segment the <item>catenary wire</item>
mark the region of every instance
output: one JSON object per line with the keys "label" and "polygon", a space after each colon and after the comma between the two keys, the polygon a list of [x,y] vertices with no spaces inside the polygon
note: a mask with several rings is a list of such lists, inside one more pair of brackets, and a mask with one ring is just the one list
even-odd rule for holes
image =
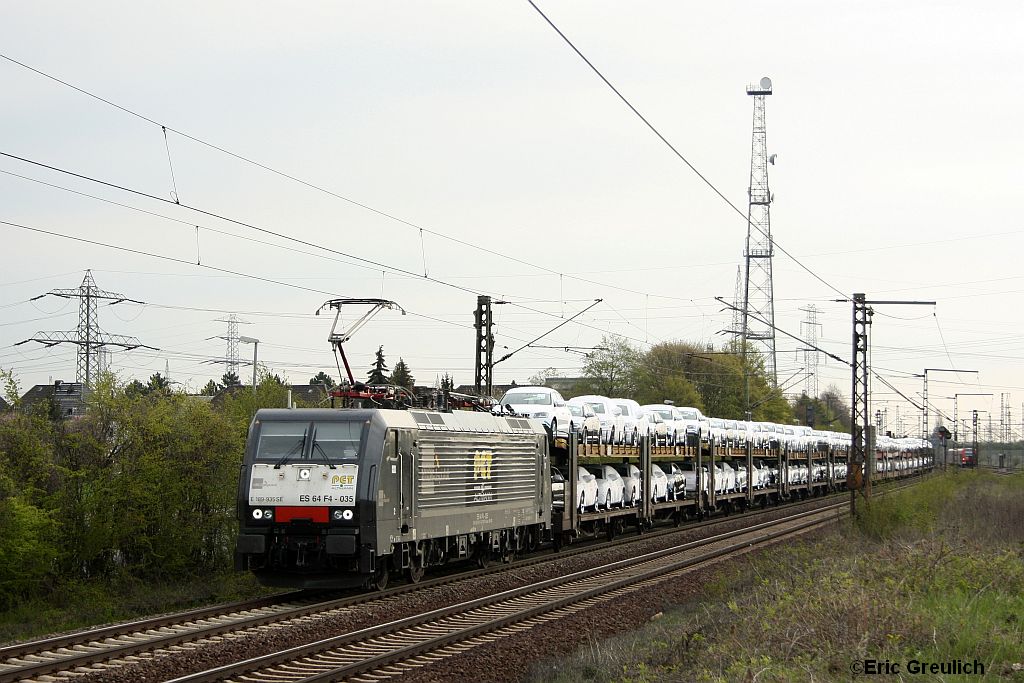
{"label": "catenary wire", "polygon": [[695,174],[719,197],[751,227],[757,229],[761,234],[769,239],[773,245],[805,271],[823,284],[848,300],[849,295],[841,291],[812,270],[780,245],[759,227],[753,224],[748,217],[730,200],[677,149],[603,74],[576,46],[532,0],[526,0],[554,30],[590,68],[648,128]]}
{"label": "catenary wire", "polygon": [[[0,156],[6,157],[43,168],[164,203],[181,207],[211,217],[277,237],[373,265],[379,269],[383,269],[448,287],[475,295],[480,293],[476,290],[437,278],[419,274],[409,270],[354,255],[329,247],[295,237],[187,204],[177,202],[142,191],[92,177],[23,157],[0,151]],[[560,315],[531,307],[515,301],[507,301],[508,304],[542,315],[561,319]],[[609,331],[574,319],[574,324],[606,333]],[[617,335],[638,343],[647,344],[644,340],[617,333]],[[181,263],[192,263],[181,259],[175,259]],[[661,296],[670,299],[681,299],[677,297]],[[311,291],[322,291],[307,288]]]}
{"label": "catenary wire", "polygon": [[[257,275],[206,264],[199,264],[179,258],[106,243],[6,221],[0,219],[0,224],[15,228],[102,247],[149,257],[188,265],[264,282],[329,296],[337,296],[337,293],[299,285]],[[408,311],[408,315],[463,328],[468,328],[473,326],[425,314]],[[510,340],[525,341],[512,335],[506,335]]]}
{"label": "catenary wire", "polygon": [[[168,131],[236,159],[330,196],[337,198],[362,209],[419,231],[421,236],[425,233],[451,242],[543,271],[549,274],[562,276],[582,282],[636,294],[683,300],[679,297],[643,292],[582,277],[569,273],[565,273],[492,249],[428,228],[333,191],[314,183],[227,149],[216,144],[162,123],[128,108],[4,54],[0,54],[0,58],[74,90],[160,128],[165,138]],[[175,200],[168,203],[183,205],[178,199],[176,182],[174,192]],[[170,165],[170,154],[168,146],[167,152]]]}

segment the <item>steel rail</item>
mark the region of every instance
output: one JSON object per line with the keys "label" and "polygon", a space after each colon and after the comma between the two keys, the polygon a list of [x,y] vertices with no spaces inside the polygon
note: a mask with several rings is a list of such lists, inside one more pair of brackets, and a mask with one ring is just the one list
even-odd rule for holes
{"label": "steel rail", "polygon": [[[835,512],[840,512],[847,506],[843,503],[836,503],[826,507],[732,531],[557,577],[409,617],[253,658],[244,661],[173,679],[172,683],[209,683],[243,675],[247,681],[270,680],[322,681],[351,676],[395,661],[395,657],[402,658],[474,636],[509,623],[520,621],[660,575],[744,549],[813,526],[832,521]],[[279,668],[268,671],[264,680],[258,671],[281,665],[287,665],[303,671],[322,665],[304,658],[318,656],[342,659],[355,657],[360,650],[370,655],[339,667],[332,663],[329,672],[297,677]],[[674,556],[731,539],[749,537],[764,530],[800,521],[795,527],[745,539],[697,557],[671,560]],[[470,621],[465,626],[437,635],[435,631],[446,629],[442,621],[460,618]],[[555,593],[567,586],[581,587],[581,591],[545,599],[538,595],[554,589]],[[391,647],[375,639],[391,636],[397,646]],[[480,622],[479,617],[489,610],[499,615]]]}
{"label": "steel rail", "polygon": [[227,612],[242,611],[272,607],[290,600],[312,599],[313,596],[302,591],[291,591],[282,593],[231,603],[225,603],[126,622],[72,632],[0,647],[0,667],[4,660],[35,654],[42,651],[59,649],[99,640],[121,636],[127,633],[161,628],[165,626],[212,617],[220,616]]}
{"label": "steel rail", "polygon": [[[315,613],[378,601],[382,603],[411,591],[447,585],[503,571],[508,571],[596,551],[653,539],[670,534],[702,529],[734,521],[739,518],[723,516],[703,520],[699,522],[617,540],[585,544],[553,555],[546,553],[514,562],[468,572],[459,571],[415,584],[405,584],[380,593],[362,593],[324,601],[304,601],[304,591],[299,591],[182,612],[58,636],[0,648],[0,683],[6,683],[75,669],[115,659],[226,633],[241,631],[273,623],[279,624]],[[750,516],[768,514],[776,509],[754,510]],[[822,507],[797,514],[805,515],[829,508]],[[745,527],[745,531],[761,528],[766,523]],[[303,601],[302,605],[291,607],[288,600]],[[824,501],[841,494],[829,494],[818,499]],[[253,610],[264,610],[254,615],[243,614]]]}

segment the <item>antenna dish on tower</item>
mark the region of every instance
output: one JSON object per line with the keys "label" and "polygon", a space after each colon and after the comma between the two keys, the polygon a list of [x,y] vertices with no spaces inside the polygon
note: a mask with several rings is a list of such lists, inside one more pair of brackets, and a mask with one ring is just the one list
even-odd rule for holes
{"label": "antenna dish on tower", "polygon": [[772,90],[772,82],[770,78],[766,76],[760,80],[760,85],[761,89],[766,90]]}

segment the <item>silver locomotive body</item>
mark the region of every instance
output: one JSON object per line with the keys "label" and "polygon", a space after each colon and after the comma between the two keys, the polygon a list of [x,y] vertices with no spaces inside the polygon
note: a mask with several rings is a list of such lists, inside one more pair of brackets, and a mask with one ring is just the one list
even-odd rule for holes
{"label": "silver locomotive body", "polygon": [[332,587],[381,584],[391,572],[406,570],[414,577],[427,567],[459,559],[496,560],[535,545],[550,532],[551,491],[547,434],[538,422],[469,412],[441,413],[422,411],[311,409],[307,410],[260,410],[252,423],[240,476],[237,506],[240,527],[236,550],[236,567],[252,570],[265,584],[300,587]]}

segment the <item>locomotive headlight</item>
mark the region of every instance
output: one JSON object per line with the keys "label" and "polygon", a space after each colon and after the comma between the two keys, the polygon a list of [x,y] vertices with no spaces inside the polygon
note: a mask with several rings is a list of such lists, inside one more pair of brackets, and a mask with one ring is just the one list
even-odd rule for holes
{"label": "locomotive headlight", "polygon": [[344,511],[340,509],[335,509],[332,514],[333,519],[336,521],[341,521],[344,517]]}
{"label": "locomotive headlight", "polygon": [[273,509],[268,509],[263,510],[263,518],[267,520],[269,520],[273,519],[274,513]]}
{"label": "locomotive headlight", "polygon": [[262,519],[263,517],[263,510],[257,508],[252,510],[252,517],[257,520]]}
{"label": "locomotive headlight", "polygon": [[342,511],[342,518],[347,521],[352,520],[354,516],[354,512],[350,509],[346,509]]}
{"label": "locomotive headlight", "polygon": [[298,476],[300,480],[307,481],[310,479],[311,474],[311,470],[307,468],[300,468],[299,471]]}

